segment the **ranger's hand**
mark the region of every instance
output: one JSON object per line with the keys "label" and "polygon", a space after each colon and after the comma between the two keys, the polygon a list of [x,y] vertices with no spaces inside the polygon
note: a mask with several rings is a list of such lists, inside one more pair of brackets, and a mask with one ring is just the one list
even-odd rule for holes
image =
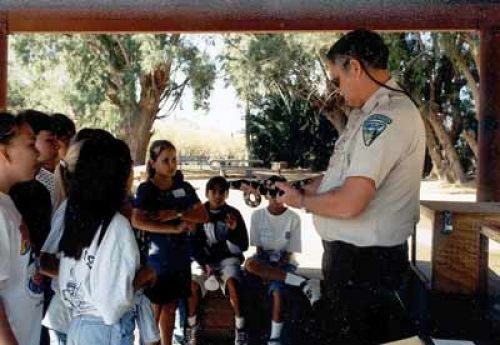
{"label": "ranger's hand", "polygon": [[280,203],[284,203],[292,207],[300,208],[304,205],[301,205],[301,200],[303,196],[302,192],[292,187],[290,184],[282,182],[276,182],[276,187],[283,191],[283,194],[277,196],[276,200]]}

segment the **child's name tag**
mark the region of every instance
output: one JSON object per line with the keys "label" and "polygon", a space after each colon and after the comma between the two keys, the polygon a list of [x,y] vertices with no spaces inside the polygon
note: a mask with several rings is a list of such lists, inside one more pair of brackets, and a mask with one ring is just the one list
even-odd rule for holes
{"label": "child's name tag", "polygon": [[173,190],[172,193],[175,198],[181,198],[186,196],[185,190],[182,188],[178,188],[180,189]]}

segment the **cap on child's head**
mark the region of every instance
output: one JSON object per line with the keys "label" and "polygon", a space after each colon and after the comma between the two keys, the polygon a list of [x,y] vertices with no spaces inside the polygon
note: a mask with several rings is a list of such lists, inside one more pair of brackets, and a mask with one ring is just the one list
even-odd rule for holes
{"label": "cap on child's head", "polygon": [[207,194],[209,190],[221,190],[225,192],[229,191],[229,184],[225,178],[221,176],[215,176],[211,178],[210,178],[206,185],[206,192]]}

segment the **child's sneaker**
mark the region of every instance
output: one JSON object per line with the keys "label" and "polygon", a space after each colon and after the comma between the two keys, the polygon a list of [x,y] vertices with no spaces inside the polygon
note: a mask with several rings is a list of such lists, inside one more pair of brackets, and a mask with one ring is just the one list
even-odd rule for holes
{"label": "child's sneaker", "polygon": [[188,345],[197,345],[197,343],[200,331],[200,325],[196,325],[191,327],[187,326],[185,330],[185,344]]}
{"label": "child's sneaker", "polygon": [[320,281],[317,279],[307,279],[301,286],[303,292],[308,299],[309,299],[311,306],[320,299],[321,295],[320,286]]}
{"label": "child's sneaker", "polygon": [[274,339],[269,339],[267,345],[281,345],[281,340],[277,338],[272,338]]}
{"label": "child's sneaker", "polygon": [[247,345],[247,333],[242,329],[236,329],[235,332],[235,345]]}

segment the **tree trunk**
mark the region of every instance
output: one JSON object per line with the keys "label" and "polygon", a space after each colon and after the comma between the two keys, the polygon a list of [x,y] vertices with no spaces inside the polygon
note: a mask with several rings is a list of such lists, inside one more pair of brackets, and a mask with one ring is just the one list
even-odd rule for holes
{"label": "tree trunk", "polygon": [[135,165],[140,165],[145,164],[147,150],[152,133],[152,127],[156,117],[157,112],[146,108],[138,109],[138,113],[129,131],[129,135],[127,139]]}
{"label": "tree trunk", "polygon": [[[461,46],[466,42],[470,45],[472,61],[476,64],[476,69],[479,70],[479,61],[476,53],[477,49],[476,45],[472,37],[468,33],[458,34],[458,45],[456,40],[442,39],[441,41],[441,45],[445,50],[446,53],[457,69],[462,73],[466,80],[474,102],[475,113],[475,117],[479,122],[479,110],[480,106],[479,87],[479,82],[473,74],[469,67],[467,56],[460,51]],[[469,129],[465,129],[461,134],[466,141],[477,160],[478,156],[478,146],[475,133]]]}
{"label": "tree trunk", "polygon": [[462,133],[463,138],[465,139],[470,148],[474,155],[477,161],[478,155],[478,144],[476,138],[475,132],[474,131],[469,129],[470,130],[464,130]]}
{"label": "tree trunk", "polygon": [[445,160],[443,166],[447,165],[453,174],[456,183],[462,184],[466,182],[466,177],[457,153],[448,134],[445,129],[441,120],[439,119],[434,110],[430,109],[427,113],[427,118],[441,146],[444,151],[444,156]]}
{"label": "tree trunk", "polygon": [[[123,136],[130,147],[132,158],[136,165],[144,164],[148,145],[152,134],[152,127],[159,111],[159,106],[162,100],[172,97],[178,100],[183,92],[178,92],[177,96],[172,96],[171,83],[170,79],[173,55],[169,55],[162,61],[149,70],[141,71],[139,76],[140,88],[140,100],[135,103],[136,87],[130,88],[130,95],[120,98],[119,91],[126,85],[125,72],[131,68],[130,62],[131,58],[119,40],[109,36],[99,35],[101,42],[109,53],[111,68],[111,77],[108,82],[106,93],[111,103],[118,107],[121,116],[124,122]],[[168,43],[171,49],[177,46],[180,38],[180,34],[172,34]]]}
{"label": "tree trunk", "polygon": [[157,65],[150,73],[145,73],[140,76],[141,92],[140,100],[137,106],[137,116],[133,117],[132,127],[130,130],[130,145],[133,158],[136,165],[145,164],[146,153],[152,133],[153,124],[157,117],[162,96],[170,83],[170,75],[171,61],[167,60],[165,63]]}
{"label": "tree trunk", "polygon": [[433,164],[433,168],[430,175],[434,175],[440,180],[445,180],[450,183],[453,183],[454,181],[453,177],[446,173],[443,164],[443,160],[440,152],[440,148],[438,143],[433,129],[428,120],[426,116],[422,116],[424,122],[426,133],[426,144],[431,160]]}

